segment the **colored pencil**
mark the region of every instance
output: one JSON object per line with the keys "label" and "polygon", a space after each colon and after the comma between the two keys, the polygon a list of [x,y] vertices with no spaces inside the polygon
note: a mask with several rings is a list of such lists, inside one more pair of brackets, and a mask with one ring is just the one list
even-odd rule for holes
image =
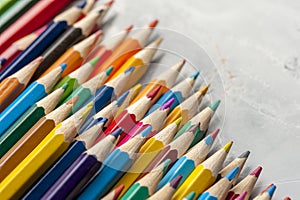
{"label": "colored pencil", "polygon": [[32,32],[47,23],[51,19],[63,8],[71,1],[69,0],[54,0],[50,1],[39,1],[16,21],[9,27],[4,31],[2,33],[0,39],[0,53],[1,53],[15,41]]}
{"label": "colored pencil", "polygon": [[39,0],[29,0],[25,1],[17,1],[3,13],[2,12],[1,7],[0,10],[1,19],[0,22],[0,32],[2,32],[7,28],[21,16],[37,2]]}
{"label": "colored pencil", "polygon": [[126,143],[120,147],[114,150],[103,162],[103,167],[101,170],[85,189],[78,198],[79,200],[84,199],[94,199],[103,197],[115,184],[129,168],[130,168],[137,156],[137,152],[138,152],[145,139],[150,132],[152,127],[150,126],[143,131],[138,135],[130,140]]}
{"label": "colored pencil", "polygon": [[[123,130],[122,134],[125,135],[142,119],[144,115],[150,107],[152,104],[152,100],[157,94],[160,89],[160,87],[158,87],[151,91],[145,96],[135,103],[131,105],[122,112],[107,128],[104,132],[104,135],[107,135],[118,128],[121,127]],[[102,138],[98,138],[97,141],[101,139]]]}
{"label": "colored pencil", "polygon": [[56,106],[58,102],[66,87],[66,85],[63,85],[62,88],[59,88],[55,91],[50,94],[31,106],[28,110],[17,119],[16,122],[11,125],[0,137],[0,157],[1,157],[20,139],[38,120],[52,111]]}
{"label": "colored pencil", "polygon": [[175,136],[174,139],[175,139],[185,132],[188,129],[192,126],[198,123],[200,123],[200,127],[196,134],[196,135],[192,143],[190,148],[192,147],[196,144],[205,136],[209,126],[210,121],[218,107],[220,103],[220,100],[218,100],[212,104],[204,109],[190,120],[181,128]]}
{"label": "colored pencil", "polygon": [[149,110],[146,114],[147,115],[148,115],[172,98],[174,98],[175,101],[174,102],[170,108],[170,112],[171,111],[180,103],[188,97],[191,91],[197,77],[198,77],[199,73],[200,72],[196,72],[176,85],[158,99],[155,103]]}
{"label": "colored pencil", "polygon": [[91,147],[95,140],[101,133],[104,125],[107,120],[103,119],[79,136],[75,138],[75,139],[68,149],[56,162],[39,180],[26,194],[22,199],[40,199],[52,186],[63,174],[72,164],[83,152]]}
{"label": "colored pencil", "polygon": [[120,134],[121,130],[119,129],[112,134],[106,137],[98,143],[91,148],[82,153],[73,163],[63,174],[51,187],[43,196],[42,199],[58,199],[56,198],[62,199],[69,198],[68,195],[75,196],[78,194],[81,188],[75,189],[77,185],[83,186],[99,169],[103,168],[102,165],[103,162],[112,150]]}
{"label": "colored pencil", "polygon": [[[44,60],[34,75],[32,79],[34,80],[41,76],[42,74],[45,75],[45,71],[49,72],[50,66],[53,67],[52,64],[64,54],[71,46],[85,38],[91,33],[97,19],[101,17],[101,16],[104,12],[104,10],[109,8],[107,8],[101,7],[96,9],[91,12],[85,17],[71,26],[52,43],[43,53]],[[80,54],[77,54],[77,57],[80,57]],[[66,75],[65,73],[64,76]]]}
{"label": "colored pencil", "polygon": [[112,54],[98,69],[97,67],[97,71],[93,72],[92,76],[94,76],[100,72],[101,71],[108,68],[108,67],[113,66],[114,68],[112,74],[113,74],[132,56],[140,50],[146,45],[147,41],[154,29],[158,22],[158,20],[154,20],[147,26],[139,30],[135,33],[123,41],[118,47]]}
{"label": "colored pencil", "polygon": [[80,85],[85,82],[89,75],[93,69],[96,63],[98,62],[99,58],[95,57],[97,58],[95,58],[89,62],[83,65],[79,68],[73,72],[63,78],[58,82],[54,88],[55,89],[59,88],[63,85],[66,84],[68,85],[62,96],[60,100],[60,102],[63,102],[65,98],[66,98]]}
{"label": "colored pencil", "polygon": [[[71,47],[56,60],[43,74],[43,75],[47,74],[50,71],[57,65],[61,63],[66,63],[68,66],[62,76],[64,77],[66,76],[78,68],[83,62],[87,57],[88,55],[97,44],[97,43],[101,41],[102,37],[102,30],[98,30],[98,31],[80,42]],[[89,76],[92,71],[92,69],[89,74],[86,76]]]}
{"label": "colored pencil", "polygon": [[149,133],[149,137],[151,137],[161,130],[161,129],[168,114],[169,110],[169,109],[174,101],[174,99],[170,99],[169,101],[164,104],[158,109],[143,119],[139,122],[125,135],[121,135],[120,141],[118,142],[116,146],[118,147],[122,145],[128,141],[130,139],[149,126],[152,126],[152,130],[150,134]]}
{"label": "colored pencil", "polygon": [[77,133],[77,130],[85,119],[88,114],[92,108],[92,103],[91,103],[70,117],[62,123],[56,126],[43,140],[13,171],[0,183],[0,199],[11,199],[20,198],[31,186],[53,163],[68,147],[74,138]]}
{"label": "colored pencil", "polygon": [[247,194],[247,192],[245,191],[238,196],[237,197],[235,200],[245,200],[245,198]]}
{"label": "colored pencil", "polygon": [[246,191],[247,193],[245,200],[248,200],[251,194],[259,176],[262,170],[262,167],[259,166],[251,173],[243,179],[230,190],[226,198],[226,200],[233,200],[243,192]]}
{"label": "colored pencil", "polygon": [[78,100],[74,106],[73,105],[72,113],[78,110],[82,105],[90,96],[94,95],[97,89],[98,89],[104,84],[112,70],[112,68],[110,68],[105,71],[104,71],[93,78],[87,81],[74,90],[63,102],[64,103],[75,96],[78,96]]}
{"label": "colored pencil", "polygon": [[181,118],[180,118],[176,120],[176,121],[169,125],[151,138],[150,138],[143,144],[138,153],[140,154],[140,155],[129,170],[127,172],[119,181],[115,186],[117,186],[121,184],[124,185],[124,189],[122,191],[120,196],[122,196],[131,186],[138,178],[140,175],[150,163],[163,148],[171,142],[181,122]]}
{"label": "colored pencil", "polygon": [[90,127],[96,122],[101,118],[106,118],[107,120],[107,122],[105,124],[105,128],[107,128],[115,118],[117,112],[122,105],[127,104],[126,100],[128,100],[128,97],[132,91],[132,89],[134,90],[136,89],[134,88],[125,92],[117,99],[112,102],[86,121],[82,126],[79,132],[83,132],[81,131],[84,130]]}
{"label": "colored pencil", "polygon": [[186,196],[182,199],[184,200],[193,200],[195,198],[196,194],[195,192],[192,192],[190,193]]}
{"label": "colored pencil", "polygon": [[124,186],[125,185],[121,185],[119,186],[115,189],[113,190],[104,197],[100,199],[102,200],[117,200],[123,190]]}
{"label": "colored pencil", "polygon": [[95,68],[91,74],[89,78],[91,78],[95,75],[97,70],[109,56],[111,56],[113,52],[121,43],[126,37],[130,31],[133,27],[131,24],[129,27],[128,27],[123,31],[117,34],[111,38],[104,40],[102,44],[101,44],[95,49],[91,52],[87,59],[87,61],[88,61],[93,58],[93,57],[98,56],[100,59]]}
{"label": "colored pencil", "polygon": [[182,177],[183,176],[179,175],[177,176],[162,188],[155,193],[149,198],[147,199],[150,200],[167,199],[171,199],[177,188],[179,184]]}
{"label": "colored pencil", "polygon": [[177,139],[171,142],[162,149],[144,170],[141,174],[139,178],[143,177],[146,174],[152,170],[160,164],[166,160],[169,159],[171,163],[171,165],[186,152],[194,137],[194,134],[196,130],[197,126],[196,126],[187,131],[187,132]]}
{"label": "colored pencil", "polygon": [[86,101],[83,105],[85,105],[90,102],[94,102],[94,106],[91,112],[88,117],[89,118],[91,117],[98,112],[107,104],[112,100],[120,96],[127,88],[126,83],[131,77],[132,72],[134,71],[134,67],[132,67],[116,78],[106,83],[97,90],[94,96],[92,96],[88,99]]}
{"label": "colored pencil", "polygon": [[33,74],[39,65],[42,61],[42,57],[40,57],[30,63],[22,69],[5,79],[0,83],[0,92],[1,90],[0,97],[0,103],[1,101],[0,108],[0,112],[2,112],[11,102],[15,100],[20,93],[25,89]]}
{"label": "colored pencil", "polygon": [[118,111],[117,112],[114,116],[114,118],[117,118],[121,113],[121,112],[127,108],[133,100],[138,94],[140,91],[142,87],[143,86],[139,83],[134,86],[128,91],[129,93],[123,103],[118,107]]}
{"label": "colored pencil", "polygon": [[138,52],[128,59],[119,69],[119,70],[114,73],[111,78],[114,78],[125,71],[132,66],[135,66],[135,70],[133,74],[133,78],[127,83],[131,86],[140,79],[147,71],[152,59],[157,51],[160,44],[163,40],[162,38],[158,38],[153,42],[148,45],[143,49]]}
{"label": "colored pencil", "polygon": [[133,101],[132,103],[134,103],[151,91],[155,88],[159,86],[163,87],[162,88],[159,92],[159,93],[153,100],[155,103],[159,97],[163,94],[167,92],[174,84],[184,64],[185,64],[185,60],[183,60],[178,63],[174,65],[164,72],[157,77],[152,80],[151,81],[141,92]]}
{"label": "colored pencil", "polygon": [[209,85],[207,85],[201,88],[188,98],[185,100],[180,104],[174,108],[167,118],[164,126],[166,126],[171,123],[179,117],[182,117],[182,122],[183,126],[185,124],[197,113],[198,109],[203,97],[206,93],[208,89]]}
{"label": "colored pencil", "polygon": [[239,167],[239,170],[236,177],[231,181],[234,186],[236,182],[244,166],[244,165],[248,158],[250,153],[250,151],[247,151],[243,153],[231,162],[219,172],[218,179],[222,178],[223,177],[233,169],[233,168],[238,167]]}
{"label": "colored pencil", "polygon": [[202,193],[198,199],[199,200],[208,200],[212,199],[219,200],[224,200],[226,197],[228,192],[232,185],[232,180],[236,177],[239,170],[239,167],[236,167],[233,169],[225,176],[212,186],[204,192]]}
{"label": "colored pencil", "polygon": [[36,102],[47,95],[51,90],[60,77],[63,71],[66,66],[67,65],[63,64],[62,65],[53,70],[53,71],[46,76],[41,78],[36,81],[32,83],[0,114],[0,121],[2,124],[2,126],[0,126],[0,136],[23,114],[26,110]]}
{"label": "colored pencil", "polygon": [[0,3],[0,15],[1,15],[8,9],[18,1],[16,0],[2,0]]}
{"label": "colored pencil", "polygon": [[183,156],[177,160],[162,179],[158,185],[158,189],[162,188],[165,185],[174,178],[179,175],[183,176],[182,177],[179,186],[182,184],[194,169],[194,168],[205,160],[210,150],[217,135],[219,131],[219,129],[217,129],[214,131],[200,142],[192,148]]}
{"label": "colored pencil", "polygon": [[121,197],[121,200],[144,200],[151,196],[154,193],[158,183],[164,174],[167,170],[170,164],[170,160],[168,159],[162,163],[155,168],[144,177],[131,186],[127,192]]}
{"label": "colored pencil", "polygon": [[[25,49],[22,53],[11,62],[2,73],[0,76],[0,80],[12,74],[17,71],[37,57],[41,55],[45,51],[48,46],[52,44],[67,27],[72,24],[81,16],[82,12],[82,8],[86,3],[82,3],[67,10],[55,18],[40,35],[40,36],[33,41],[31,45]],[[33,79],[36,80],[36,78]]]}
{"label": "colored pencil", "polygon": [[62,122],[69,114],[73,104],[77,101],[75,97],[66,103],[56,109],[44,117],[43,117],[18,141],[0,160],[0,182],[27,156],[47,135],[51,130],[55,128],[55,126]]}
{"label": "colored pencil", "polygon": [[273,196],[276,189],[276,185],[272,184],[268,185],[270,186],[266,186],[268,187],[266,188],[257,196],[252,200],[271,200]]}
{"label": "colored pencil", "polygon": [[13,60],[21,53],[38,37],[46,28],[46,26],[43,26],[36,31],[25,36],[15,42],[9,47],[0,55],[2,60],[6,61],[5,62],[0,68],[0,72],[5,69],[8,64]]}
{"label": "colored pencil", "polygon": [[289,197],[285,197],[284,200],[291,200],[291,198]]}
{"label": "colored pencil", "polygon": [[206,160],[195,168],[183,183],[177,190],[173,197],[173,199],[181,199],[191,192],[195,192],[197,197],[200,193],[202,193],[203,192],[214,183],[217,177],[217,174],[221,168],[226,157],[232,145],[232,142],[229,142],[223,147],[218,151],[211,156]]}

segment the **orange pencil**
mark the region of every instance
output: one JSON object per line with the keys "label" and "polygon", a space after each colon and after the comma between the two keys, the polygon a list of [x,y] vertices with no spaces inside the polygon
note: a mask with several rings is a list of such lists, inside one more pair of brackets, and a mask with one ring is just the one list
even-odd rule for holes
{"label": "orange pencil", "polygon": [[62,77],[64,77],[78,68],[83,62],[86,59],[88,55],[99,41],[102,39],[102,31],[100,30],[95,33],[82,41],[76,44],[70,48],[43,73],[42,76],[46,75],[48,73],[57,66],[62,63],[66,63],[67,65],[66,69],[65,70],[62,75]]}
{"label": "orange pencil", "polygon": [[0,112],[1,112],[19,95],[26,87],[28,83],[35,71],[42,61],[42,57],[39,57],[30,63],[14,74],[10,76],[3,80],[0,84]]}
{"label": "orange pencil", "polygon": [[97,70],[97,71],[92,74],[92,76],[94,76],[105,69],[106,69],[111,66],[114,66],[113,70],[112,74],[113,74],[120,68],[122,64],[124,64],[126,60],[132,56],[140,50],[146,45],[147,41],[150,36],[152,32],[154,27],[158,24],[158,20],[154,20],[146,27],[137,31],[137,32],[130,37],[125,40],[113,53]]}
{"label": "orange pencil", "polygon": [[134,103],[147,94],[155,88],[159,86],[161,86],[161,88],[157,96],[155,98],[154,96],[153,102],[157,102],[156,101],[160,96],[168,91],[174,84],[182,68],[185,63],[185,60],[183,60],[174,65],[169,69],[164,72],[157,77],[154,78],[141,92],[132,102],[131,104],[133,104]]}

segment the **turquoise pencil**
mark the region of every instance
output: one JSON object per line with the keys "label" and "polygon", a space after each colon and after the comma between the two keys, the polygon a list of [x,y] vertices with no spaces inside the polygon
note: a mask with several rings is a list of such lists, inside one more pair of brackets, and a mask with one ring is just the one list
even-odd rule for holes
{"label": "turquoise pencil", "polygon": [[61,65],[50,72],[50,73],[34,82],[28,86],[26,90],[25,90],[6,108],[0,115],[0,136],[23,114],[28,108],[51,92],[52,89],[61,76],[62,72],[63,72],[67,65],[65,64],[61,64]]}
{"label": "turquoise pencil", "polygon": [[150,125],[139,134],[120,147],[116,149],[105,159],[103,163],[103,167],[98,175],[94,178],[83,192],[79,197],[78,200],[94,199],[98,199],[106,195],[109,191],[117,182],[122,176],[130,168],[137,156],[137,153],[144,141],[148,134],[151,132],[152,128]]}
{"label": "turquoise pencil", "polygon": [[191,149],[183,156],[174,163],[174,164],[162,179],[158,185],[157,190],[161,188],[177,176],[180,175],[182,176],[181,180],[178,186],[179,187],[185,180],[194,169],[195,167],[205,160],[216,137],[219,131],[219,129],[218,129],[214,131],[200,142]]}

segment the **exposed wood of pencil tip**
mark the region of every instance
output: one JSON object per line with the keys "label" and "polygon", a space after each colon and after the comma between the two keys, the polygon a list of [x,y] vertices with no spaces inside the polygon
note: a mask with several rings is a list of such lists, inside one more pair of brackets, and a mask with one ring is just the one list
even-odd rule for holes
{"label": "exposed wood of pencil tip", "polygon": [[45,90],[48,94],[50,92],[52,88],[59,79],[63,71],[63,70],[60,66],[55,68],[54,69],[44,76],[40,78],[35,82],[37,82],[43,85],[44,85],[45,89]]}
{"label": "exposed wood of pencil tip", "polygon": [[89,149],[94,143],[94,142],[103,130],[104,123],[102,122],[103,123],[99,123],[93,126],[80,135],[75,138],[76,140],[84,142],[85,144],[86,149]]}
{"label": "exposed wood of pencil tip", "polygon": [[42,99],[36,103],[37,106],[42,107],[44,108],[44,112],[46,115],[50,113],[56,106],[60,100],[61,97],[64,92],[64,88],[59,88],[57,89]]}

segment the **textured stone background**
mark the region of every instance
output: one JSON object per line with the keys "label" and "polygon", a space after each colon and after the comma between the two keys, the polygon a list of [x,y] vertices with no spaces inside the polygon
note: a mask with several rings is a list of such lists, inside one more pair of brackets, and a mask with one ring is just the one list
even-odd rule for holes
{"label": "textured stone background", "polygon": [[[278,188],[274,199],[281,199],[287,195],[299,200],[300,176],[300,80],[300,1],[294,0],[263,0],[259,1],[247,0],[208,1],[198,0],[183,1],[177,0],[117,0],[108,16],[108,21],[104,26],[106,39],[132,23],[138,28],[156,18],[160,20],[157,31],[153,34],[152,39],[161,36],[165,39],[151,66],[150,71],[142,81],[146,82],[170,65],[175,63],[181,58],[186,58],[189,62],[181,75],[181,79],[195,68],[201,69],[201,79],[197,85],[201,84],[203,81],[213,83],[207,100],[211,101],[218,98],[222,98],[222,104],[210,128],[222,127],[216,147],[230,140],[235,142],[229,158],[233,158],[246,150],[250,150],[251,154],[241,176],[243,177],[258,165],[262,165],[264,169],[255,190],[255,194],[271,182],[277,184]],[[204,101],[202,107],[208,104]]]}

